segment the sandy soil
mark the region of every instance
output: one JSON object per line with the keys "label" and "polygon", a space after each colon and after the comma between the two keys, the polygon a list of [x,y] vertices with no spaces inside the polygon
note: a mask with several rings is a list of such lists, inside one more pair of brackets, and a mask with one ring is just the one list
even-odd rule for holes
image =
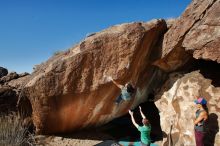
{"label": "sandy soil", "polygon": [[40,135],[36,136],[36,138],[37,146],[93,146],[102,142],[106,140],[108,140],[112,139],[112,137],[104,133],[96,132],[97,131],[91,132],[91,131],[89,132],[76,132],[78,133],[62,136],[63,135],[57,136],[52,136]]}

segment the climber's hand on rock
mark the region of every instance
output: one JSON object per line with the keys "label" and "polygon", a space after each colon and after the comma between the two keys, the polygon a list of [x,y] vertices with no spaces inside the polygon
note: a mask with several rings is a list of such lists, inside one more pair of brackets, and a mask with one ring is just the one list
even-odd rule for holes
{"label": "climber's hand on rock", "polygon": [[110,76],[108,76],[107,79],[108,82],[113,81],[113,78]]}
{"label": "climber's hand on rock", "polygon": [[140,105],[139,108],[140,112],[142,109]]}
{"label": "climber's hand on rock", "polygon": [[130,109],[129,111],[129,114],[132,115],[133,115],[133,113]]}

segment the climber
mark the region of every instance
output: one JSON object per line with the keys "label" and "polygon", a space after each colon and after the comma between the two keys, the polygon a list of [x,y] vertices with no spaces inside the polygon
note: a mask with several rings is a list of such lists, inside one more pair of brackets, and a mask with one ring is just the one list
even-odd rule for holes
{"label": "climber", "polygon": [[109,80],[113,82],[117,87],[121,89],[121,94],[117,97],[115,101],[117,103],[115,104],[119,104],[122,100],[128,101],[129,99],[130,101],[133,95],[134,95],[135,91],[134,87],[129,83],[125,84],[125,86],[119,84],[115,81],[111,78],[113,77],[109,77]]}
{"label": "climber", "polygon": [[197,106],[196,117],[194,121],[195,137],[196,142],[196,146],[204,146],[204,141],[203,143],[205,132],[204,127],[205,122],[208,118],[208,113],[207,102],[204,98],[200,97],[198,98],[197,96],[197,99],[193,102],[195,102]]}
{"label": "climber", "polygon": [[129,115],[130,114],[133,125],[138,129],[139,132],[140,130],[141,138],[141,146],[150,146],[151,140],[150,138],[151,126],[148,119],[146,117],[143,113],[141,107],[142,106],[139,106],[139,110],[142,117],[142,120],[143,126],[139,126],[136,122],[134,118],[133,113],[130,109],[129,111]]}

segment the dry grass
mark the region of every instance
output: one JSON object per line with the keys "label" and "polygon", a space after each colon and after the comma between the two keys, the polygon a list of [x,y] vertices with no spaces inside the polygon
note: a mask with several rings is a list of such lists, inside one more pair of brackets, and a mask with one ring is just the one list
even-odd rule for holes
{"label": "dry grass", "polygon": [[17,114],[14,113],[8,116],[0,116],[0,145],[3,146],[27,146],[34,145],[34,138],[33,134],[30,133],[27,128],[23,126],[23,123],[21,119]]}

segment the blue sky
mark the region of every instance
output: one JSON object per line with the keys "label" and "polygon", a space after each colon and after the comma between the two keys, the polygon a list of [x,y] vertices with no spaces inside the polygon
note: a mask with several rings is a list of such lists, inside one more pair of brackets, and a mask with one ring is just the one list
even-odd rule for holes
{"label": "blue sky", "polygon": [[0,0],[0,66],[6,67],[10,71],[15,71],[19,73],[24,72],[32,72],[33,66],[47,60],[55,52],[59,50],[64,50],[69,48],[82,39],[89,33],[100,31],[113,25],[129,22],[140,21],[148,21],[155,18],[174,18],[180,16],[190,2],[192,0]]}

